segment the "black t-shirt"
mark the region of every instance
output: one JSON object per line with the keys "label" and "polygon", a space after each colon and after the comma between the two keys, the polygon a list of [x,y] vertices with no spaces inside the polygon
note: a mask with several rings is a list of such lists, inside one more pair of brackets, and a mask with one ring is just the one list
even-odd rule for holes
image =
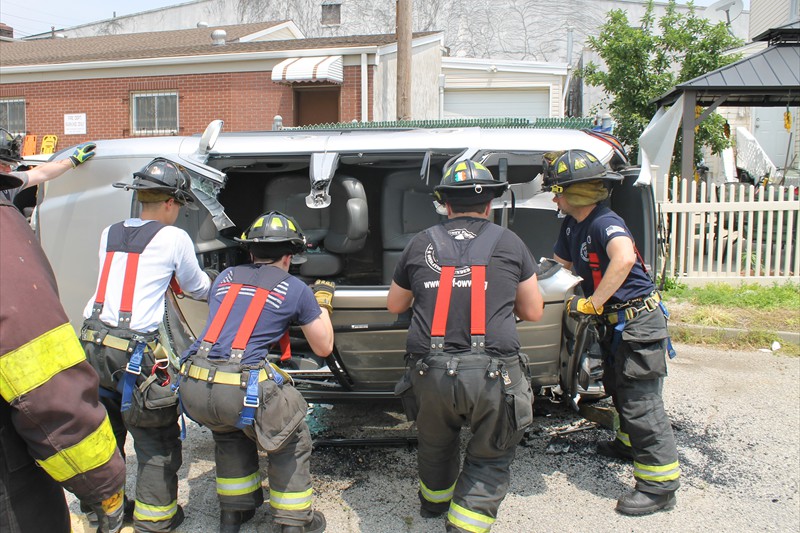
{"label": "black t-shirt", "polygon": [[[611,260],[606,252],[607,245],[613,239],[619,237],[634,239],[621,217],[606,206],[597,206],[584,221],[579,222],[571,216],[567,216],[562,225],[557,242],[554,247],[554,253],[561,258],[571,262],[576,273],[583,278],[581,286],[586,296],[593,294],[595,289],[589,262],[589,254],[594,252],[598,256],[601,273],[605,273]],[[655,288],[637,256],[636,262],[624,282],[609,300],[611,304],[624,302],[631,299],[649,295]]]}
{"label": "black t-shirt", "polygon": [[[520,345],[515,325],[516,321],[513,310],[518,285],[538,272],[538,267],[534,261],[529,250],[518,236],[505,228],[496,246],[486,271],[486,350],[488,354],[498,356],[516,354]],[[424,231],[417,234],[405,249],[396,268],[393,279],[402,288],[412,291],[414,295],[413,314],[407,340],[408,353],[421,354],[430,352],[430,334],[440,275],[440,268],[430,240]],[[467,265],[462,268],[456,267],[445,335],[445,351],[449,353],[470,352],[471,269]],[[483,219],[470,217],[459,217],[443,222],[444,227],[454,239],[473,239],[489,222]]]}

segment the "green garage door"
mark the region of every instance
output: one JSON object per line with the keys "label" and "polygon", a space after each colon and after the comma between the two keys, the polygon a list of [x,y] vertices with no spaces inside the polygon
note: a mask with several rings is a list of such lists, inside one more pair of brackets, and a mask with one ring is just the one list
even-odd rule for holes
{"label": "green garage door", "polygon": [[545,88],[539,89],[493,89],[445,90],[444,97],[444,118],[481,118],[502,117],[532,119],[550,116],[549,90]]}

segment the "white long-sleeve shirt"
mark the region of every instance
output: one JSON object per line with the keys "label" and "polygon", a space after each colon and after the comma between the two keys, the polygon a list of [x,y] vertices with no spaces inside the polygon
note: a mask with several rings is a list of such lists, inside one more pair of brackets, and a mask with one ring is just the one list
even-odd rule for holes
{"label": "white long-sleeve shirt", "polygon": [[[199,266],[191,239],[184,230],[171,226],[166,226],[157,233],[140,255],[133,301],[130,329],[145,333],[157,330],[164,314],[165,294],[171,278],[174,273],[184,293],[195,299],[206,299],[210,286],[210,279]],[[112,327],[118,326],[123,283],[128,254],[116,252],[113,256],[111,268],[109,272],[104,306],[100,316],[101,321]],[[99,249],[99,264],[101,273],[105,261],[109,226],[102,232]],[[97,294],[97,289],[84,310],[84,318],[90,318]],[[137,227],[149,222],[138,218],[132,218],[124,222],[125,227]]]}

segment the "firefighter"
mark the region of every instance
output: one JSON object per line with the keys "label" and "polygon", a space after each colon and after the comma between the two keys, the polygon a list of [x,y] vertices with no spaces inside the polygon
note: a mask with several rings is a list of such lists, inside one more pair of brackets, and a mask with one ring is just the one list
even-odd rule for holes
{"label": "firefighter", "polygon": [[100,273],[96,291],[85,308],[81,339],[88,359],[99,375],[101,399],[109,413],[119,449],[123,454],[127,431],[132,435],[138,463],[133,519],[135,530],[161,532],[174,530],[184,519],[183,509],[177,503],[178,480],[177,473],[182,461],[179,433],[177,396],[171,389],[172,377],[167,350],[159,342],[158,328],[163,320],[166,290],[174,278],[184,294],[205,300],[210,286],[209,276],[199,267],[191,239],[185,231],[173,226],[183,206],[194,208],[190,188],[191,179],[186,168],[159,157],[135,174],[132,184],[116,183],[115,187],[135,191],[137,201],[141,203],[141,215],[109,226],[102,232],[99,251]]}
{"label": "firefighter", "polygon": [[[72,492],[98,516],[98,532],[116,532],[122,528],[125,463],[117,449],[109,419],[97,396],[98,379],[85,357],[78,340],[59,301],[56,283],[50,265],[26,221],[11,203],[0,198],[0,376],[0,531],[7,533],[43,532],[65,533],[70,531],[70,518],[62,487]],[[23,186],[23,180],[16,176],[2,173],[0,177],[0,190]]]}
{"label": "firefighter", "polygon": [[[484,165],[468,160],[451,165],[433,194],[446,209],[448,220],[416,235],[403,252],[394,273],[387,300],[388,311],[399,314],[413,308],[407,341],[406,372],[394,391],[402,398],[407,417],[417,423],[420,516],[431,519],[447,513],[446,528],[449,532],[489,532],[510,484],[510,464],[524,431],[532,422],[532,396],[527,369],[527,356],[520,354],[515,315],[523,320],[536,321],[543,316],[543,301],[537,281],[538,268],[526,246],[514,233],[489,221],[492,200],[505,192],[508,183],[496,181]],[[463,425],[468,424],[472,433],[461,470],[459,436]]]}
{"label": "firefighter", "polygon": [[268,360],[270,347],[288,339],[289,324],[297,322],[315,355],[326,358],[333,350],[333,332],[330,317],[335,284],[319,280],[311,287],[289,273],[290,264],[303,263],[306,240],[297,222],[282,213],[273,211],[258,217],[238,240],[248,249],[253,262],[226,269],[215,280],[210,293],[208,322],[202,333],[182,358],[180,390],[181,403],[188,416],[210,429],[215,442],[217,491],[220,504],[220,533],[236,533],[243,523],[251,519],[264,501],[259,466],[258,448],[268,453],[269,505],[271,514],[283,533],[322,533],[327,523],[322,512],[312,510],[312,491],[310,469],[311,439],[305,420],[307,404],[286,373]]}
{"label": "firefighter", "polygon": [[7,173],[21,180],[20,184],[1,191],[0,196],[12,203],[20,191],[59,177],[67,171],[87,161],[95,155],[96,143],[88,142],[77,146],[70,157],[62,160],[43,163],[25,171],[15,171],[22,161],[20,150],[22,143],[21,136],[13,136],[6,130],[0,127],[0,172]]}
{"label": "firefighter", "polygon": [[554,193],[554,201],[566,216],[554,249],[555,259],[566,268],[573,268],[582,279],[581,286],[584,297],[574,296],[567,301],[567,312],[576,319],[591,317],[605,327],[601,345],[604,351],[603,384],[612,397],[620,418],[620,428],[614,441],[598,443],[598,452],[605,456],[633,460],[636,489],[618,499],[616,510],[623,514],[642,515],[673,508],[676,502],[675,492],[679,485],[680,471],[676,446],[670,423],[664,409],[661,393],[667,370],[665,353],[672,353],[667,330],[666,310],[637,250],[632,235],[622,218],[601,203],[608,198],[610,185],[623,179],[621,175],[608,172],[595,156],[582,149],[545,154],[544,188]]}

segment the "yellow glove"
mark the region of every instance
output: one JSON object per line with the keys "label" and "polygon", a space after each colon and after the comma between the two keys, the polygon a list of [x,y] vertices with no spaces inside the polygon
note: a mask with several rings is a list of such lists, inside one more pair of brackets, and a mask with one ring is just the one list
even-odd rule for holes
{"label": "yellow glove", "polygon": [[595,306],[590,298],[576,298],[576,296],[571,296],[566,303],[566,310],[569,315],[574,318],[578,318],[583,315],[588,315],[593,316],[602,315],[603,311],[603,306]]}
{"label": "yellow glove", "polygon": [[124,516],[124,489],[120,491],[103,501],[89,506],[95,512],[99,521],[99,525],[97,531],[99,533],[118,533],[122,528]]}
{"label": "yellow glove", "polygon": [[335,290],[335,284],[334,282],[318,279],[311,287],[315,297],[320,307],[328,310],[329,314],[332,314],[333,310],[332,302]]}

